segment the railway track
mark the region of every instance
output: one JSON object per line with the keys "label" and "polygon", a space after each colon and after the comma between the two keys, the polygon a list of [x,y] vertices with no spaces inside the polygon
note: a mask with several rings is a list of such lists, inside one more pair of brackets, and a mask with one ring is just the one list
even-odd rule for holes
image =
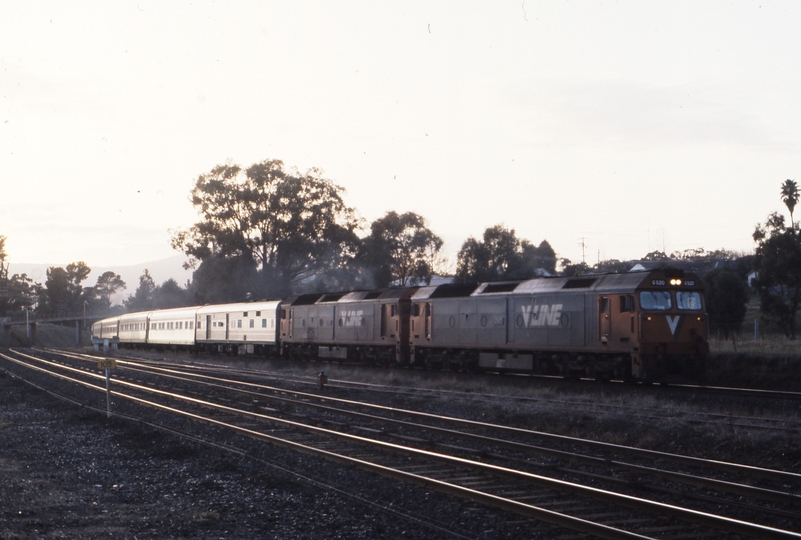
{"label": "railway track", "polygon": [[[114,402],[128,401],[309,454],[465,498],[507,512],[603,538],[662,538],[711,537],[800,538],[801,508],[801,474],[669,454],[411,410],[267,385],[252,373],[221,374],[219,370],[118,360],[121,368],[112,381]],[[103,376],[97,373],[95,357],[65,353],[13,351],[1,358],[21,377],[30,372],[57,378],[60,386],[73,385],[99,392],[105,391]]]}
{"label": "railway track", "polygon": [[[647,425],[659,422],[680,420],[688,424],[716,426],[724,420],[728,429],[734,430],[785,433],[789,436],[801,435],[801,424],[797,418],[779,417],[755,414],[739,414],[729,409],[725,414],[694,410],[691,413],[673,408],[639,406],[630,412],[628,421]],[[695,400],[698,396],[715,397],[740,397],[754,402],[756,409],[765,403],[778,404],[791,403],[801,396],[799,392],[782,392],[686,385],[671,385],[666,388],[630,387],[621,383],[602,387],[627,395],[633,391],[648,392],[658,396],[673,394],[680,400]],[[371,394],[423,397],[465,399],[490,405],[497,404],[500,396],[496,393],[482,393],[473,389],[469,391],[415,386],[411,389],[397,385],[371,383],[342,379],[330,379],[331,386],[341,389],[349,389],[367,395]],[[273,380],[284,387],[293,385],[303,388],[311,388],[317,383],[307,376],[289,374],[284,370],[272,376],[263,370],[235,368],[228,364],[216,366],[201,362],[197,364],[190,362],[181,364],[188,370],[195,369],[230,374],[236,373],[244,377],[257,377],[263,380]],[[582,388],[599,388],[593,385],[583,386],[576,381],[566,381],[558,377],[530,376],[520,376],[521,382],[535,380],[542,383],[544,379],[559,391],[565,390],[569,393]],[[547,407],[559,406],[567,409],[587,407],[588,401],[550,396],[547,400]],[[517,394],[503,397],[506,402],[512,401],[522,405],[543,402],[543,398]],[[620,412],[622,403],[609,404],[593,402],[591,407],[600,414],[610,411]],[[174,366],[176,362],[167,360],[148,360],[131,356],[130,359],[154,365]]]}

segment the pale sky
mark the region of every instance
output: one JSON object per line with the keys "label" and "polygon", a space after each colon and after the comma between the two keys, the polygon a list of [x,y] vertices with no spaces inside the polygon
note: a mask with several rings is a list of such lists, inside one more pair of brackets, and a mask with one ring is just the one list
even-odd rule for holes
{"label": "pale sky", "polygon": [[771,211],[786,211],[778,195],[784,179],[801,179],[801,2],[486,1],[420,2],[189,2],[137,1],[25,2],[0,0],[0,230],[12,263],[66,263],[82,260],[91,266],[127,265],[171,256],[170,230],[189,227],[198,218],[187,197],[197,176],[228,160],[243,166],[274,158],[302,171],[315,166],[346,191],[345,200],[369,223],[389,210],[418,212],[444,240],[452,264],[463,241],[500,222],[536,244],[546,238],[560,257],[581,261],[583,239],[587,261],[638,258],[653,250],[674,251],[695,248],[753,251],[752,231]]}

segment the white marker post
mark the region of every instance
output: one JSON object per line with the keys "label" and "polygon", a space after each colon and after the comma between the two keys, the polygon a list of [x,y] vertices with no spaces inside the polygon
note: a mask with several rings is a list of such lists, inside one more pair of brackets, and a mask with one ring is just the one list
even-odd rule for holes
{"label": "white marker post", "polygon": [[117,367],[116,360],[112,359],[99,359],[98,362],[98,369],[105,370],[106,382],[107,404],[107,417],[110,418],[111,416],[110,403],[110,373],[111,369],[115,369]]}

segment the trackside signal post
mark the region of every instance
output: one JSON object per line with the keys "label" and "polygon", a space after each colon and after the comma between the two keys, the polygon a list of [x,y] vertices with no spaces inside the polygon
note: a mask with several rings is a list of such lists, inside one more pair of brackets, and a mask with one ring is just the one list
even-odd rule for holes
{"label": "trackside signal post", "polygon": [[107,417],[110,418],[111,416],[110,403],[110,371],[118,366],[115,359],[99,359],[98,362],[98,370],[105,370],[106,383],[107,405]]}

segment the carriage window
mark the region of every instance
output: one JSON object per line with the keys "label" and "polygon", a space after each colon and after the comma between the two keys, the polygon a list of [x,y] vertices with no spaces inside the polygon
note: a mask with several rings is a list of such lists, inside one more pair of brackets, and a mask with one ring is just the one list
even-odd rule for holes
{"label": "carriage window", "polygon": [[262,319],[262,328],[266,328],[266,319]]}
{"label": "carriage window", "polygon": [[631,295],[620,295],[619,299],[620,299],[620,313],[627,312],[634,312],[634,297]]}
{"label": "carriage window", "polygon": [[689,291],[677,291],[676,294],[677,307],[681,310],[692,310],[696,311],[701,310],[701,296],[699,292]]}
{"label": "carriage window", "polygon": [[641,291],[639,294],[640,305],[643,310],[669,310],[672,306],[670,291]]}

